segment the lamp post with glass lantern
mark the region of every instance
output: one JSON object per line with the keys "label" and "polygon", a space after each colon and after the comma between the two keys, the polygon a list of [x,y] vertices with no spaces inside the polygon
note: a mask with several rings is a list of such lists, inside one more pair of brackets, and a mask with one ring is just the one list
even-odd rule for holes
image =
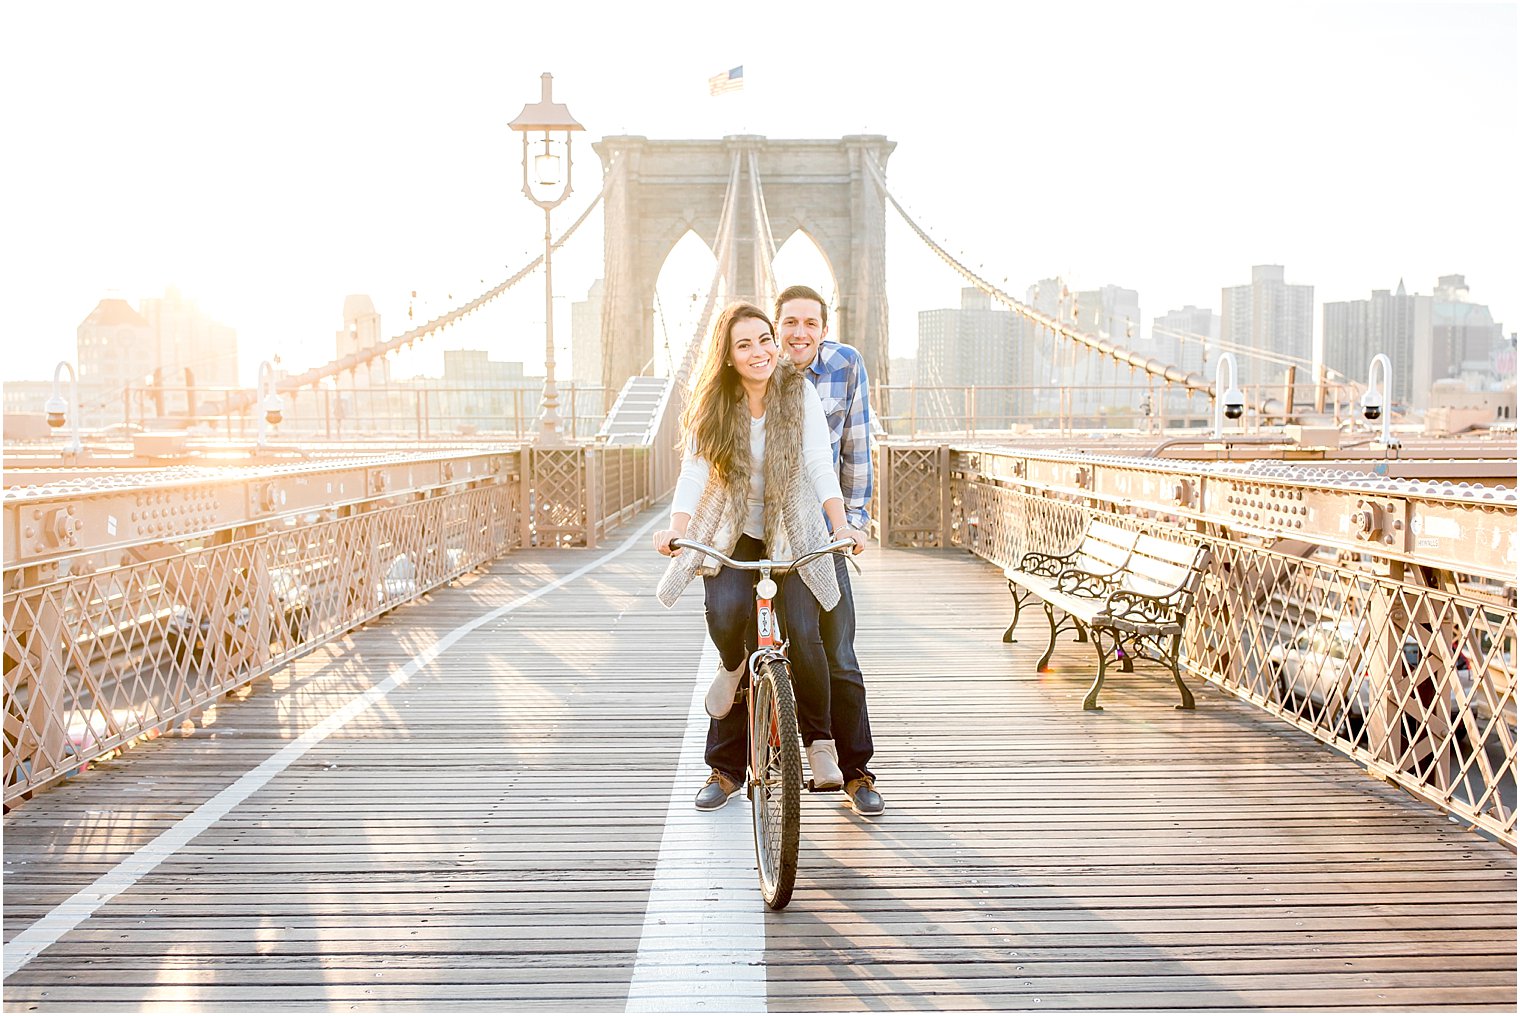
{"label": "lamp post with glass lantern", "polygon": [[[564,444],[565,439],[560,427],[557,392],[554,373],[552,255],[551,211],[571,195],[571,134],[584,129],[572,116],[565,105],[551,99],[552,75],[546,72],[541,77],[541,99],[536,103],[528,104],[509,125],[512,130],[521,132],[523,141],[523,194],[545,212],[544,246],[546,359],[543,405],[537,442],[540,446]],[[554,151],[555,146],[563,146],[563,158]],[[535,155],[531,149],[540,145],[542,149]],[[564,169],[563,183],[560,176],[561,161]],[[558,187],[558,197],[550,197]]]}

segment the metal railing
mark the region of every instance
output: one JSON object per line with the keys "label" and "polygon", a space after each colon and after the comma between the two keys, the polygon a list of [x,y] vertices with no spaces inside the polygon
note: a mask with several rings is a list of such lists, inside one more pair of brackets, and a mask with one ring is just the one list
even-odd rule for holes
{"label": "metal railing", "polygon": [[194,478],[172,469],[106,485],[94,480],[6,488],[5,526],[18,539],[4,571],[4,799],[7,807],[99,758],[196,717],[226,694],[373,618],[511,550],[531,546],[594,546],[651,503],[649,448],[604,448],[583,445],[563,448],[497,448],[451,461],[431,453],[333,461],[324,465],[240,470],[223,479]]}
{"label": "metal railing", "polygon": [[[466,385],[433,381],[377,386],[325,386],[284,395],[283,421],[269,432],[282,440],[317,437],[327,440],[343,440],[362,435],[390,436],[425,441],[482,434],[520,442],[536,433],[542,398],[542,382],[519,385]],[[118,418],[126,431],[144,427],[202,428],[222,437],[245,439],[257,432],[256,408],[242,413],[228,408],[246,389],[221,387],[165,388],[135,386],[124,389],[117,404]],[[593,439],[605,414],[605,390],[602,386],[565,382],[559,384],[562,433],[571,440]]]}
{"label": "metal railing", "polygon": [[1210,468],[1199,464],[883,443],[878,450],[877,526],[885,545],[962,547],[1001,567],[1015,566],[1026,552],[1064,553],[1074,547],[1090,517],[1205,544],[1212,550],[1211,564],[1184,633],[1184,666],[1192,673],[1308,732],[1368,770],[1510,845],[1516,845],[1515,499],[1512,492],[1310,475],[1304,480],[1278,464]]}
{"label": "metal railing", "polygon": [[[1172,429],[1207,429],[1213,427],[1214,407],[1206,395],[1154,383],[1146,384],[1036,385],[875,385],[872,402],[884,431],[898,439],[965,437],[996,432],[1048,431],[1067,436],[1082,430],[1131,430],[1155,434]],[[1255,407],[1275,398],[1279,406],[1286,391],[1282,385],[1242,385],[1248,407]],[[1250,408],[1241,420],[1228,422],[1231,432],[1254,433],[1269,422],[1282,423],[1282,413],[1270,417]],[[1361,419],[1344,404],[1330,401],[1324,411],[1333,424]],[[1298,386],[1296,404],[1301,413],[1314,389]]]}

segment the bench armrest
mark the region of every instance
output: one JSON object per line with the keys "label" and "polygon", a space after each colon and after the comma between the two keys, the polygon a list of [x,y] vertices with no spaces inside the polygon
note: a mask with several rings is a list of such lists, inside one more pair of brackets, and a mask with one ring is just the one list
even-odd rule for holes
{"label": "bench armrest", "polygon": [[1163,595],[1152,595],[1126,589],[1118,589],[1109,596],[1105,612],[1110,617],[1122,619],[1135,623],[1161,624],[1179,621],[1182,603],[1180,594],[1176,591]]}
{"label": "bench armrest", "polygon": [[1066,562],[1074,556],[1075,551],[1064,555],[1055,555],[1038,552],[1028,552],[1023,555],[1018,566],[1018,570],[1030,574],[1051,577],[1057,576],[1065,566]]}
{"label": "bench armrest", "polygon": [[1074,568],[1065,568],[1057,576],[1056,587],[1059,591],[1085,597],[1096,598],[1107,596],[1113,588],[1113,573],[1096,573]]}

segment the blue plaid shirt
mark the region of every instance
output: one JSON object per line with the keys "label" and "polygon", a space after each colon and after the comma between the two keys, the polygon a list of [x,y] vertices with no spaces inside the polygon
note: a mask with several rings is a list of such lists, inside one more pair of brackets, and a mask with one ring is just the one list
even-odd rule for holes
{"label": "blue plaid shirt", "polygon": [[871,415],[866,370],[861,354],[851,346],[826,340],[819,344],[818,353],[805,372],[819,394],[829,426],[834,460],[837,467],[846,510],[846,520],[850,526],[866,532],[869,521],[869,506],[873,488],[870,442]]}

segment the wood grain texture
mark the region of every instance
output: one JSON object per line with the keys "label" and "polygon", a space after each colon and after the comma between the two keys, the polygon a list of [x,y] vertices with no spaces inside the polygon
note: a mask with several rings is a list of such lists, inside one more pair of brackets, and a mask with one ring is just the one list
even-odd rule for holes
{"label": "wood grain texture", "polygon": [[[1091,676],[1091,647],[1063,642],[1048,674],[1033,671],[1044,644],[1044,620],[1027,614],[1012,646],[1000,642],[1011,603],[999,571],[961,552],[870,550],[854,583],[885,816],[858,818],[834,795],[805,796],[799,888],[789,910],[764,918],[771,1010],[1290,1008],[1515,1010],[1515,856],[1363,773],[1306,735],[1211,687],[1196,688],[1198,711],[1177,712],[1171,679],[1153,667],[1109,674],[1101,713],[1079,708]],[[7,1010],[140,1010],[623,1009],[703,638],[699,586],[668,613],[651,596],[663,560],[639,549],[469,635],[443,658],[328,739],[7,981]],[[517,554],[351,634],[220,706],[212,724],[152,742],[42,794],[4,819],[6,940],[443,634],[603,552],[566,550]],[[707,885],[689,884],[689,913],[702,914]]]}

